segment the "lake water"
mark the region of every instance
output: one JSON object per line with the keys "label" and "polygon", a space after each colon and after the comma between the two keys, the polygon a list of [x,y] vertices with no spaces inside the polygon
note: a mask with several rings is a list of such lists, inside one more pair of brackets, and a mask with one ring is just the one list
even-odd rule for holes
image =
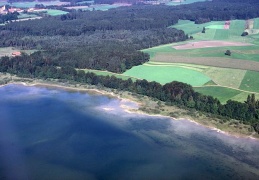
{"label": "lake water", "polygon": [[238,138],[226,135],[185,120],[177,121],[169,118],[153,117],[125,112],[121,106],[125,105],[135,107],[137,106],[133,103],[100,95],[96,95],[79,92],[70,92],[60,89],[52,89],[41,87],[28,87],[20,85],[9,85],[0,88],[0,179],[103,179],[222,179],[259,179],[259,141],[247,138]]}

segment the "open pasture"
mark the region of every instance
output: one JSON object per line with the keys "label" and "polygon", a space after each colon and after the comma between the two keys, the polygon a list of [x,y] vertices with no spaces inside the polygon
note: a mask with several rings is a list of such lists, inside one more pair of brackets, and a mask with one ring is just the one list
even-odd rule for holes
{"label": "open pasture", "polygon": [[259,94],[259,72],[251,71],[247,71],[239,88],[243,90],[255,92],[258,92]]}
{"label": "open pasture", "polygon": [[179,20],[177,24],[170,26],[170,27],[182,30],[187,34],[192,35],[197,33],[202,32],[203,27],[206,27],[212,25],[223,25],[223,22],[221,21],[214,21],[202,24],[196,24],[192,21],[186,20]]}
{"label": "open pasture", "polygon": [[49,9],[46,11],[46,15],[47,14],[51,16],[56,16],[66,14],[69,12],[54,9]]}
{"label": "open pasture", "polygon": [[196,42],[189,42],[185,44],[180,45],[172,46],[173,48],[178,50],[185,49],[189,49],[206,48],[216,47],[231,46],[250,46],[253,44],[247,43],[237,42],[221,41],[198,41]]}
{"label": "open pasture", "polygon": [[[224,104],[225,103],[230,99],[233,100],[240,102],[242,102],[246,101],[248,95],[252,95],[251,94],[250,92],[244,92],[240,90],[233,89],[225,87],[215,86],[206,86],[204,87],[194,87],[194,90],[202,94],[207,95],[213,96],[213,97],[218,99],[220,102]],[[259,97],[259,94],[255,94],[255,96],[258,100]]]}
{"label": "open pasture", "polygon": [[[245,37],[245,38],[241,36],[245,29],[247,24],[245,20],[241,20],[221,21],[212,21],[207,23],[201,24],[196,24],[195,25],[193,21],[183,20],[179,20],[179,22],[171,27],[183,30],[185,33],[193,36],[195,40],[224,40],[228,41],[247,42],[252,42],[252,40],[249,36]],[[254,34],[258,33],[256,29],[259,29],[259,18],[256,18],[252,20],[254,21],[253,29],[250,30],[254,32],[252,33]],[[207,28],[206,29],[205,33],[201,33],[203,27]],[[226,21],[228,25],[227,27],[226,25]]]}
{"label": "open pasture", "polygon": [[30,1],[26,2],[14,2],[11,4],[5,1],[0,1],[0,6],[6,5],[6,4],[19,8],[30,8],[35,7],[36,4],[43,4],[45,6],[56,5],[58,6],[63,5],[67,5],[71,3],[67,2],[62,2],[58,0],[55,0],[51,1],[39,1],[41,2],[37,1],[29,2]]}
{"label": "open pasture", "polygon": [[218,86],[208,86],[204,87],[194,87],[194,90],[202,94],[207,95],[213,96],[213,97],[218,99],[221,103],[226,103],[227,100],[231,99],[231,98],[236,96],[241,93],[239,90],[232,89]]}
{"label": "open pasture", "polygon": [[174,81],[178,81],[190,84],[193,86],[201,86],[211,80],[210,79],[210,78],[198,71],[189,68],[173,66],[162,66],[149,64],[145,64],[143,65],[137,66],[132,68],[124,73],[123,74],[128,76],[135,77],[141,79],[145,79],[149,81],[155,81],[164,84]]}
{"label": "open pasture", "polygon": [[79,70],[83,70],[85,73],[90,72],[97,74],[95,75],[108,76],[114,76],[121,79],[126,80],[130,78],[133,80],[131,81],[135,81],[138,79],[136,78],[125,75],[116,73],[114,73],[107,71],[96,70],[88,69],[76,69]]}
{"label": "open pasture", "polygon": [[259,18],[255,18],[254,20],[253,29],[259,29]]}
{"label": "open pasture", "polygon": [[[151,60],[157,61],[161,61],[155,57],[159,54],[160,56],[164,54],[164,55],[168,56],[177,57],[177,58],[181,57],[185,58],[186,57],[208,57],[212,58],[213,57],[220,58],[237,59],[244,60],[255,61],[259,62],[259,50],[258,52],[259,47],[258,45],[248,46],[230,46],[214,47],[207,48],[185,49],[177,50],[171,47],[174,46],[180,46],[184,44],[185,43],[173,43],[175,44],[170,44],[158,46],[156,47],[143,50],[142,51],[150,54]],[[232,52],[231,56],[226,56],[225,53],[228,48]],[[189,46],[191,46],[192,41],[191,43],[189,40]]]}
{"label": "open pasture", "polygon": [[[214,85],[216,84],[216,85],[234,88],[238,89],[239,88],[244,77],[247,71],[245,70],[235,69],[225,68],[211,67],[207,66],[190,64],[178,63],[173,63],[155,62],[152,61],[147,63],[144,65],[154,66],[158,68],[163,67],[180,67],[182,68],[194,70],[202,73],[207,76],[212,80]],[[208,84],[207,82],[206,85]]]}
{"label": "open pasture", "polygon": [[208,67],[207,69],[203,71],[203,73],[210,77],[217,85],[229,87],[234,88],[239,88],[244,77],[246,73],[246,70],[234,69],[226,68]]}
{"label": "open pasture", "polygon": [[[202,2],[207,0],[173,0],[168,2],[167,1],[166,5],[171,6],[179,5],[184,4],[188,4],[198,2]],[[164,3],[164,1],[160,1],[163,3]]]}
{"label": "open pasture", "polygon": [[259,62],[251,61],[245,61],[243,60],[220,57],[209,57],[211,58],[205,57],[191,57],[193,56],[188,57],[188,55],[186,56],[175,56],[168,53],[169,54],[163,53],[161,54],[157,53],[152,60],[155,61],[162,62],[179,63],[183,63],[200,65],[217,67],[228,68],[239,69],[246,70],[259,71]]}

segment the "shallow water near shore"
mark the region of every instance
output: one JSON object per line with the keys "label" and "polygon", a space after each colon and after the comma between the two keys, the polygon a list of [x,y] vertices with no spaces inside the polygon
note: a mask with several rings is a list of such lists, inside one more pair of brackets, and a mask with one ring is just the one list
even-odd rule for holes
{"label": "shallow water near shore", "polygon": [[70,92],[60,89],[37,87],[29,87],[21,85],[8,85],[0,88],[0,179],[259,179],[259,140],[231,136],[209,129],[186,120],[173,120],[169,118],[155,117],[126,112],[123,107],[137,108],[137,105],[129,101],[112,98],[102,95],[90,94],[82,92]]}

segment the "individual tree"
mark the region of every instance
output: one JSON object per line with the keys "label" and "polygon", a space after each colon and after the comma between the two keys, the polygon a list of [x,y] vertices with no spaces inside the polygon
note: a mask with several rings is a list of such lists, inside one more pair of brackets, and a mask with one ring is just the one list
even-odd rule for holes
{"label": "individual tree", "polygon": [[231,51],[229,50],[228,49],[225,53],[225,55],[231,56]]}
{"label": "individual tree", "polygon": [[204,26],[202,32],[203,33],[205,33],[206,30]]}

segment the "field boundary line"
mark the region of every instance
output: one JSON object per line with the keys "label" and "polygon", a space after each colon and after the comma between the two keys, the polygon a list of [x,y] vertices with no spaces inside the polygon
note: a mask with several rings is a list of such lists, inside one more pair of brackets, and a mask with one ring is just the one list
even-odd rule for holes
{"label": "field boundary line", "polygon": [[205,85],[203,86],[192,86],[195,88],[210,87],[222,87],[231,89],[236,90],[247,93],[258,94],[259,96],[259,92],[248,91],[240,89],[227,86],[215,85]]}

